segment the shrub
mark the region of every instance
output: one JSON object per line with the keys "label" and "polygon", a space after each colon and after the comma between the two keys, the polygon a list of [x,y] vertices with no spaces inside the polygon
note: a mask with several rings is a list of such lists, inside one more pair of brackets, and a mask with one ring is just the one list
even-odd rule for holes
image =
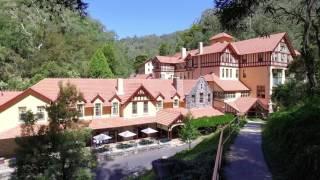
{"label": "shrub", "polygon": [[320,175],[320,118],[319,114],[320,110],[320,100],[314,100],[300,107],[296,107],[288,111],[284,111],[275,113],[270,117],[263,134],[263,144],[265,153],[270,166],[273,173],[274,179],[281,179],[299,180],[303,179],[314,180],[319,179]]}

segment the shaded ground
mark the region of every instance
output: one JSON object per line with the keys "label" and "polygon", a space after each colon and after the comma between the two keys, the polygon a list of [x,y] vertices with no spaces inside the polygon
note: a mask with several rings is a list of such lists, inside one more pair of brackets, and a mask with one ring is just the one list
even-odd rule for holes
{"label": "shaded ground", "polygon": [[[106,161],[101,162],[98,167],[96,173],[96,180],[118,180],[129,175],[131,175],[137,172],[141,172],[146,169],[151,169],[152,167],[151,162],[157,159],[161,158],[165,156],[168,157],[172,156],[177,153],[188,148],[187,144],[175,147],[167,147],[150,151],[144,152],[137,154],[126,156],[121,156],[117,157],[112,160]],[[199,139],[193,142],[192,147],[193,147],[202,140]]]}
{"label": "shaded ground", "polygon": [[261,139],[262,141],[261,132],[261,127],[263,123],[262,121],[249,121],[245,126],[245,127],[241,129],[233,144],[230,146],[230,150],[226,154],[226,164],[223,168],[225,180],[267,180],[272,179],[272,177],[264,158],[261,145]]}

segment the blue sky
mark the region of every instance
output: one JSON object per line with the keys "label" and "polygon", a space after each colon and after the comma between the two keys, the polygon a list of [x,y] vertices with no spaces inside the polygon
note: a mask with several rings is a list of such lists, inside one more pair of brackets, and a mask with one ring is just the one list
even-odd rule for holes
{"label": "blue sky", "polygon": [[138,36],[153,34],[161,35],[173,32],[179,30],[183,30],[191,26],[194,21],[200,18],[203,11],[209,8],[213,7],[213,0],[84,0],[89,3],[88,11],[90,16],[98,20],[106,26],[108,30],[112,30],[116,32],[120,38],[137,35]]}

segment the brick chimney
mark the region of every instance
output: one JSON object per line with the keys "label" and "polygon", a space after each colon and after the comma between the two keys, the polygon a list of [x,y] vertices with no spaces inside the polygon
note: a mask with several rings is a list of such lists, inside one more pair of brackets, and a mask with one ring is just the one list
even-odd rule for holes
{"label": "brick chimney", "polygon": [[117,95],[123,95],[124,93],[124,80],[122,78],[118,78],[117,81]]}
{"label": "brick chimney", "polygon": [[184,95],[180,93],[183,93],[183,80],[182,80],[178,77],[174,77],[173,80],[173,85],[176,90],[180,96]]}

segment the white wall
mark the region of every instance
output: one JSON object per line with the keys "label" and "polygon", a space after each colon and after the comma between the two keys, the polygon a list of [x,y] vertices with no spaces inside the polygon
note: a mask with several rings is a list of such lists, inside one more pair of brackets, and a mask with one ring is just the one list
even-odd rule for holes
{"label": "white wall", "polygon": [[[19,107],[26,107],[28,112],[29,109],[30,110],[34,113],[37,113],[37,107],[40,106],[44,106],[48,105],[48,104],[37,98],[33,96],[30,95],[26,97],[19,102],[0,113],[0,132],[17,126],[21,124],[22,123],[24,123],[19,120]],[[48,116],[46,112],[44,113],[45,115],[44,120],[38,122],[46,122],[48,118]]]}
{"label": "white wall", "polygon": [[144,106],[144,102],[137,102],[137,114],[132,114],[132,102],[131,102],[124,108],[123,113],[123,117],[126,118],[134,118],[139,117],[152,116],[156,116],[156,112],[157,112],[155,105],[149,101],[148,102],[148,113],[144,113],[143,111]]}
{"label": "white wall", "polygon": [[153,68],[152,61],[147,61],[149,62],[145,63],[145,74],[149,74],[153,73]]}
{"label": "white wall", "polygon": [[[231,67],[220,67],[220,79],[225,80],[238,80],[239,78],[239,68]],[[236,75],[238,69],[238,78]],[[227,71],[228,68],[228,77],[226,72]],[[224,73],[224,77],[223,75]]]}

